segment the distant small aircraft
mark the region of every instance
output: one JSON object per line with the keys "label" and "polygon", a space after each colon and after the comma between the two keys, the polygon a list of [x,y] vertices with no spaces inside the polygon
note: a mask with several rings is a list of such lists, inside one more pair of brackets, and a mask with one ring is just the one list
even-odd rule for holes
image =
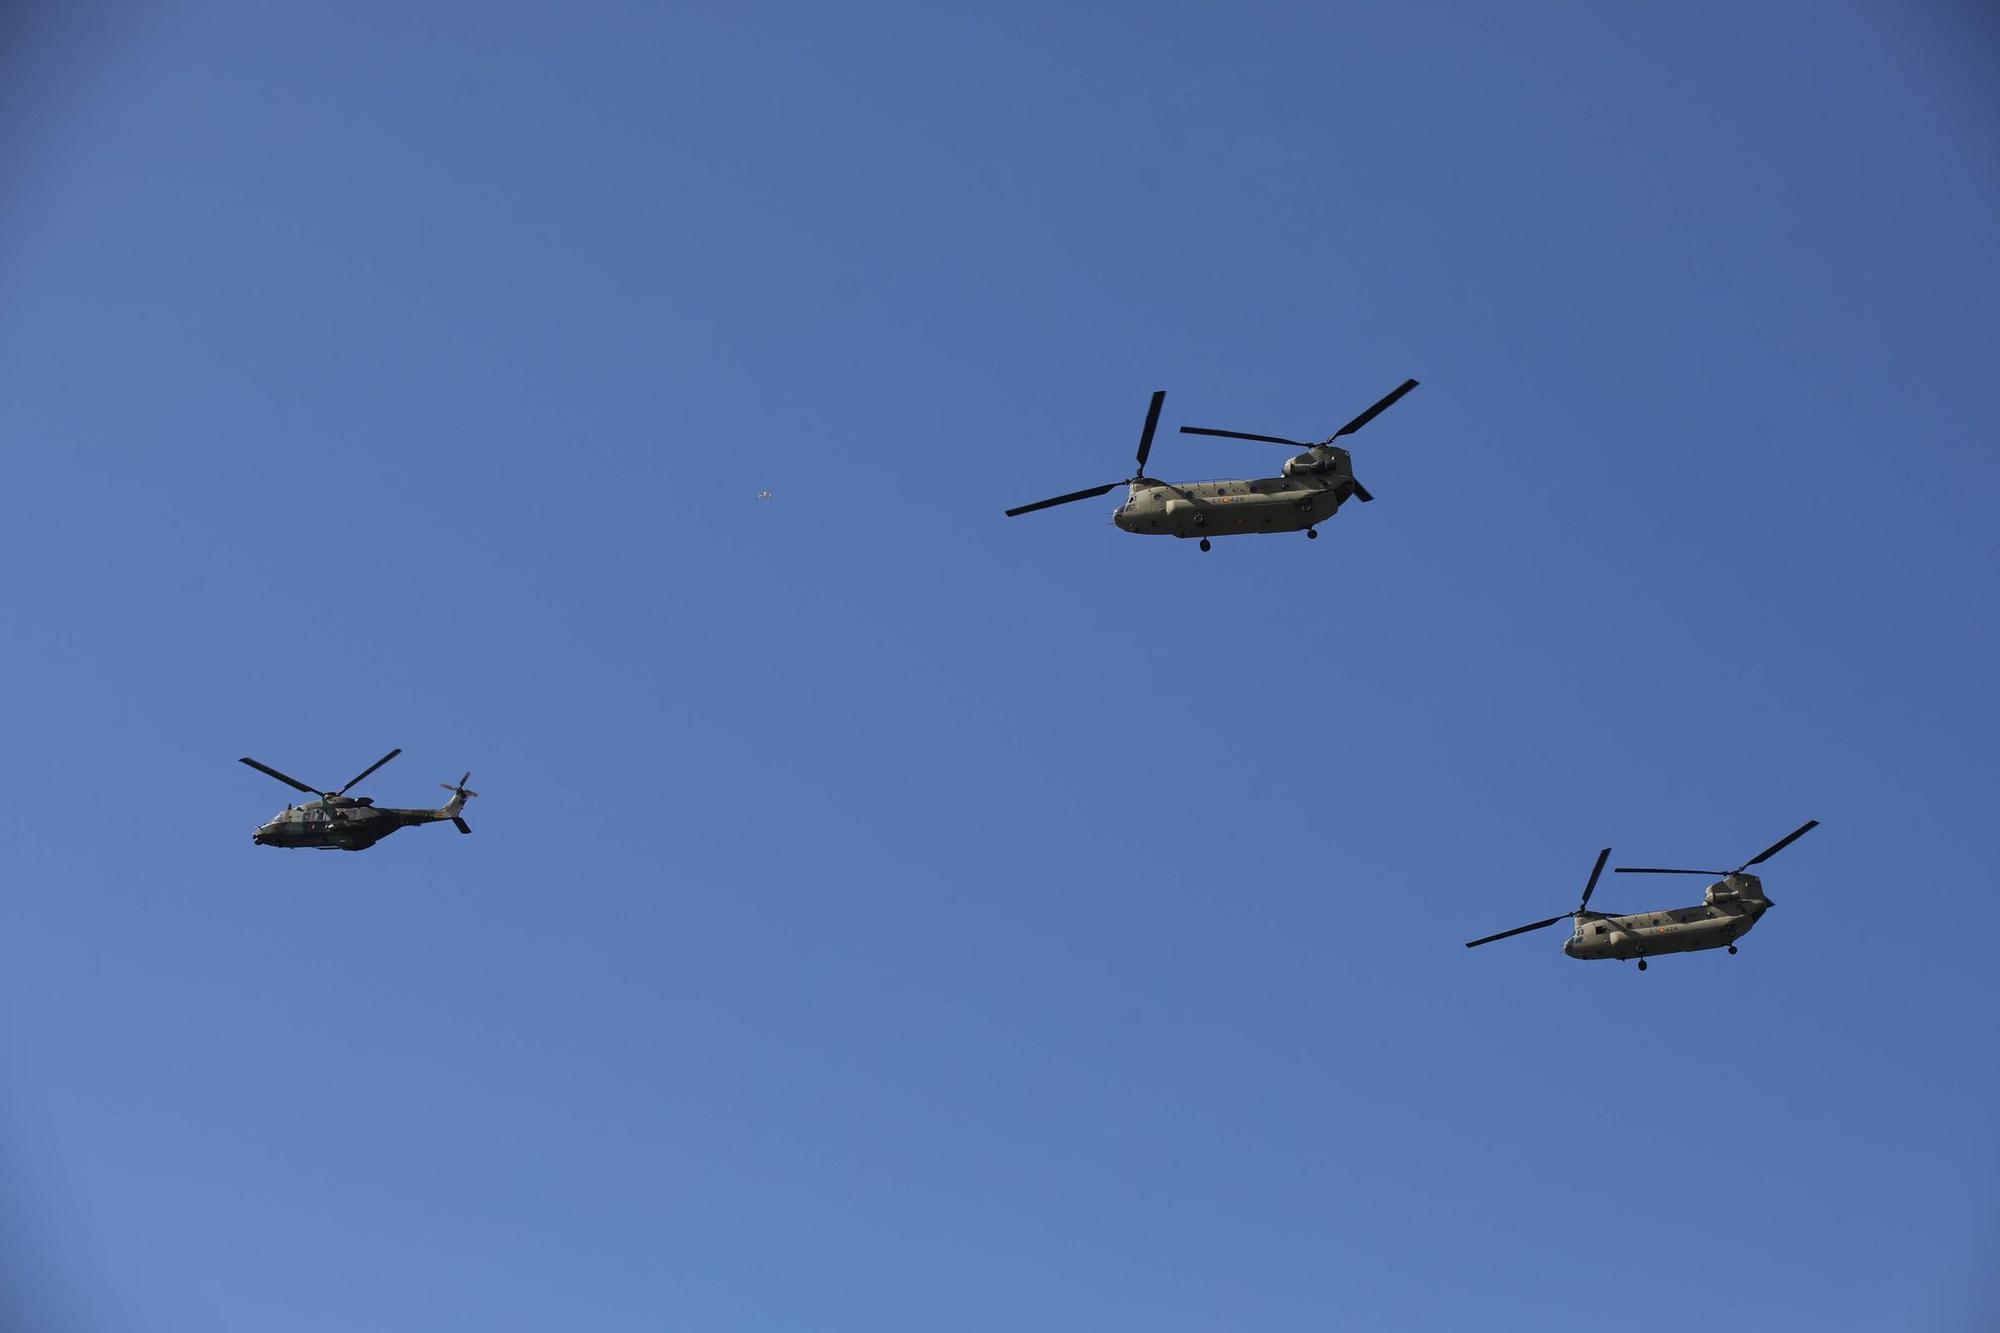
{"label": "distant small aircraft", "polygon": [[768,490],[764,490],[759,492],[755,498],[760,501],[768,501],[774,498],[772,493]]}

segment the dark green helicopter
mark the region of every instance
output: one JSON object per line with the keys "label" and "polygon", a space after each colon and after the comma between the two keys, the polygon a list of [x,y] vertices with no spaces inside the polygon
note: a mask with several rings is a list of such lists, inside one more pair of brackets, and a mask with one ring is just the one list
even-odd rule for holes
{"label": "dark green helicopter", "polygon": [[402,752],[397,747],[337,791],[324,791],[307,785],[250,757],[242,757],[240,762],[318,799],[288,808],[255,830],[252,841],[257,845],[362,851],[401,828],[450,820],[463,835],[472,831],[460,815],[466,800],[478,794],[465,788],[470,775],[468,770],[457,784],[439,784],[454,795],[445,806],[434,809],[378,808],[369,797],[350,798],[345,793]]}

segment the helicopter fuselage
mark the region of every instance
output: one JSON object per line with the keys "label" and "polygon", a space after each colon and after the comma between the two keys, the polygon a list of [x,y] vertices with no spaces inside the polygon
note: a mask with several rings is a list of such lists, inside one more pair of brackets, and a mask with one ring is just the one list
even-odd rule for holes
{"label": "helicopter fuselage", "polygon": [[1278,477],[1174,484],[1140,480],[1129,483],[1127,500],[1114,511],[1113,522],[1122,530],[1133,533],[1195,538],[1308,530],[1332,517],[1352,492],[1351,478]]}
{"label": "helicopter fuselage", "polygon": [[401,828],[452,819],[450,808],[430,810],[376,807],[372,805],[343,799],[335,803],[311,802],[288,808],[256,829],[252,837],[256,846],[362,851]]}
{"label": "helicopter fuselage", "polygon": [[1702,905],[1615,916],[1584,911],[1574,915],[1573,935],[1563,943],[1563,952],[1570,958],[1631,960],[1729,946],[1752,929],[1771,904],[1755,875],[1733,874],[1710,885]]}

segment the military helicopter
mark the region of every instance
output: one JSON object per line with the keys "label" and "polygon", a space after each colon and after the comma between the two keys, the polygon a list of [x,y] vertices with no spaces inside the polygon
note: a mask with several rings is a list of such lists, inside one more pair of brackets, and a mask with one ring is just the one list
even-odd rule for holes
{"label": "military helicopter", "polygon": [[[1758,876],[1745,873],[1749,866],[1761,864],[1817,826],[1813,819],[1731,872],[1643,867],[1616,867],[1614,873],[1693,874],[1720,877],[1707,888],[1702,905],[1636,914],[1591,913],[1586,908],[1612,849],[1601,850],[1577,909],[1568,915],[1573,921],[1573,934],[1563,945],[1565,955],[1579,959],[1637,959],[1639,971],[1647,970],[1647,957],[1723,947],[1732,955],[1737,953],[1736,940],[1750,931],[1771,905]],[[1564,919],[1561,915],[1468,942],[1468,948],[1548,927]]]}
{"label": "military helicopter", "polygon": [[290,807],[255,830],[252,841],[257,845],[362,851],[403,827],[450,820],[463,835],[472,831],[460,815],[466,800],[478,794],[465,788],[470,775],[468,770],[457,784],[439,784],[454,795],[444,807],[433,809],[377,808],[369,797],[349,798],[345,793],[402,752],[397,747],[337,791],[321,791],[251,758],[243,757],[240,762],[318,799]]}
{"label": "military helicopter", "polygon": [[1138,448],[1135,475],[1123,482],[1115,482],[1004,511],[1011,517],[1105,494],[1120,484],[1128,486],[1127,499],[1113,512],[1114,525],[1128,532],[1198,538],[1201,551],[1211,550],[1210,537],[1304,530],[1308,538],[1317,538],[1316,526],[1332,516],[1349,497],[1368,503],[1375,497],[1353,477],[1350,453],[1333,442],[1360,429],[1419,384],[1411,378],[1330,436],[1316,443],[1217,429],[1181,427],[1181,432],[1279,444],[1307,450],[1287,460],[1279,477],[1174,484],[1147,477],[1145,471],[1165,395],[1164,390],[1153,394]]}

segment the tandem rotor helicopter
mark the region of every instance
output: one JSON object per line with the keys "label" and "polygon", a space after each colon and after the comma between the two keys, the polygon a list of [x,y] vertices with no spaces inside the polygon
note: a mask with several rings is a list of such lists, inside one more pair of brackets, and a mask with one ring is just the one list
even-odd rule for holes
{"label": "tandem rotor helicopter", "polygon": [[1144,473],[1166,393],[1154,392],[1138,448],[1136,473],[1130,478],[1004,511],[1008,518],[1108,493],[1118,485],[1128,486],[1127,498],[1112,514],[1115,525],[1126,532],[1198,538],[1201,551],[1211,550],[1211,537],[1304,530],[1308,538],[1317,538],[1316,525],[1330,518],[1349,497],[1368,503],[1375,497],[1353,476],[1350,453],[1333,442],[1360,429],[1419,384],[1411,378],[1338,430],[1318,443],[1226,430],[1180,427],[1181,433],[1265,442],[1307,450],[1287,460],[1279,477],[1225,480],[1178,484],[1147,477]]}
{"label": "tandem rotor helicopter", "polygon": [[465,773],[458,784],[439,784],[454,795],[445,806],[435,809],[378,808],[369,797],[349,798],[345,793],[402,752],[397,747],[337,791],[321,791],[251,758],[243,757],[240,762],[318,799],[290,807],[255,830],[252,841],[257,845],[357,851],[366,849],[401,828],[450,820],[463,835],[472,832],[460,814],[467,799],[478,795],[464,786],[471,774]]}
{"label": "tandem rotor helicopter", "polygon": [[1573,920],[1573,935],[1562,944],[1565,955],[1579,959],[1636,959],[1640,971],[1647,970],[1647,957],[1725,947],[1731,955],[1737,953],[1736,940],[1750,931],[1771,905],[1758,876],[1745,873],[1749,867],[1763,863],[1817,826],[1818,820],[1811,820],[1731,872],[1645,867],[1616,867],[1613,873],[1690,874],[1720,877],[1707,888],[1702,905],[1636,914],[1591,913],[1586,908],[1612,849],[1601,850],[1576,911],[1467,942],[1467,948],[1545,928],[1569,917]]}

